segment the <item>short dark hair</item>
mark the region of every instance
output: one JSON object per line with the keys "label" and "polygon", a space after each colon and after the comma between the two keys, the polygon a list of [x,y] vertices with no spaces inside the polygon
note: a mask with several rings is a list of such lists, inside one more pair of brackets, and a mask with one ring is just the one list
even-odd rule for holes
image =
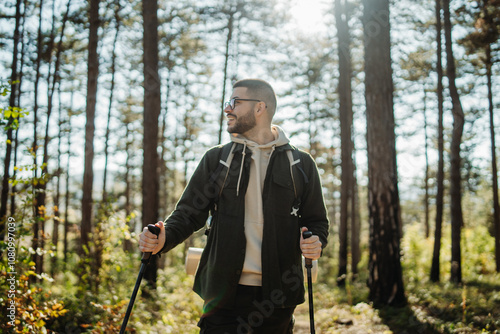
{"label": "short dark hair", "polygon": [[267,82],[263,80],[259,79],[243,79],[238,81],[233,84],[233,89],[239,87],[246,87],[249,93],[251,98],[256,98],[260,99],[265,102],[270,116],[273,117],[276,110],[277,105],[277,101],[276,96],[274,90],[271,85]]}

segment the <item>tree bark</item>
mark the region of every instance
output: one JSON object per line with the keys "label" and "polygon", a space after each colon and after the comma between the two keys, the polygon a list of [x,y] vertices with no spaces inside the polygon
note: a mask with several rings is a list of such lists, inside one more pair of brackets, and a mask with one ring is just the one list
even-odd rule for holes
{"label": "tree bark", "polygon": [[428,135],[427,112],[427,92],[424,87],[423,111],[424,121],[424,149],[425,163],[424,184],[424,188],[425,192],[424,197],[424,218],[425,238],[428,239],[430,234],[429,211],[429,167],[428,144]]}
{"label": "tree bark", "polygon": [[[167,125],[168,105],[170,101],[171,83],[171,69],[169,68],[168,70],[165,87],[166,88],[165,99],[164,103],[165,107],[162,118],[162,123],[160,135],[161,154],[160,155],[160,173],[159,177],[160,183],[160,195],[161,203],[168,203],[168,196],[169,192],[168,185],[169,182],[168,177],[168,170],[167,163],[165,158],[167,153],[167,139],[166,135]],[[159,208],[159,213],[161,217],[166,217],[167,213],[167,208],[166,204],[164,208]]]}
{"label": "tree bark", "polygon": [[360,213],[359,208],[359,195],[357,183],[356,170],[356,166],[354,142],[353,143],[353,183],[352,181],[351,215],[351,268],[353,276],[353,281],[357,279],[358,273],[358,265],[360,261],[361,257],[360,241],[361,225]]}
{"label": "tree bark", "polygon": [[443,110],[443,86],[442,81],[443,77],[442,54],[442,40],[441,35],[442,31],[441,16],[441,0],[436,0],[435,3],[436,29],[437,59],[436,64],[437,82],[438,116],[438,166],[436,183],[437,183],[435,224],[433,253],[430,276],[431,281],[436,282],[440,281],[440,255],[442,231],[443,208],[444,192],[444,141]]}
{"label": "tree bark", "polygon": [[[125,166],[125,213],[126,217],[127,227],[130,232],[134,232],[134,224],[131,223],[135,220],[131,216],[132,211],[131,198],[131,189],[130,172],[131,168],[130,163],[131,156],[132,154],[130,149],[132,142],[129,138],[131,132],[129,128],[130,124],[126,123],[125,125],[126,129],[125,139],[126,143],[125,150],[126,155]],[[128,239],[124,239],[124,250],[128,252],[132,250],[132,242]]]}
{"label": "tree bark", "polygon": [[498,191],[498,176],[496,152],[495,136],[494,115],[493,110],[494,110],[492,86],[492,65],[491,46],[487,44],[486,51],[485,63],[487,71],[487,82],[489,110],[490,126],[491,153],[492,175],[493,208],[493,220],[495,235],[495,249],[496,271],[500,273],[500,211]]}
{"label": "tree bark", "polygon": [[[69,222],[70,193],[69,185],[70,181],[70,172],[71,146],[71,115],[72,114],[68,113],[67,124],[67,149],[66,153],[67,157],[66,165],[65,186],[65,204],[64,225],[63,248],[64,257],[63,268],[65,271],[67,268],[69,247],[68,246]],[[71,102],[69,110],[73,109],[74,92],[72,90],[70,100]]]}
{"label": "tree bark", "polygon": [[[33,226],[33,230],[32,249],[37,250],[41,245],[41,237],[40,233],[41,227],[41,223],[39,217],[39,207],[37,202],[38,196],[37,197],[38,187],[38,161],[37,157],[38,143],[38,134],[37,130],[38,122],[38,97],[39,83],[41,74],[40,72],[41,62],[43,55],[43,42],[42,23],[43,5],[44,1],[40,0],[39,8],[39,22],[37,36],[37,52],[34,88],[34,98],[33,113],[34,117],[33,126],[33,140],[32,153],[34,162],[33,189],[34,200],[33,201],[33,215],[34,219]],[[42,261],[41,257],[36,251],[33,255],[33,261],[38,271],[42,266],[41,261]],[[32,280],[35,280],[34,275]]]}
{"label": "tree bark", "polygon": [[[14,129],[10,126],[12,126],[15,118],[11,117],[8,121],[7,139],[6,146],[2,184],[2,189],[0,199],[0,241],[5,240],[5,229],[9,192],[10,187],[9,186],[10,171],[13,137]],[[13,40],[14,45],[11,72],[11,89],[9,99],[9,107],[16,107],[16,100],[18,72],[17,68],[18,56],[18,46],[20,38],[19,30],[21,17],[21,0],[17,0],[16,3],[15,26]]]}
{"label": "tree bark", "polygon": [[61,194],[60,190],[61,178],[61,158],[62,154],[61,147],[62,135],[63,131],[62,126],[63,122],[62,117],[62,107],[60,85],[59,83],[58,96],[59,100],[58,107],[59,116],[58,125],[59,129],[58,134],[57,166],[56,177],[57,177],[56,186],[56,194],[54,198],[54,214],[53,225],[52,242],[54,249],[55,254],[51,259],[51,274],[53,278],[56,273],[57,266],[58,252],[59,234],[60,212],[60,200]]}
{"label": "tree bark", "polygon": [[230,10],[227,27],[228,31],[226,41],[225,56],[223,76],[222,96],[221,103],[221,110],[219,127],[218,144],[222,144],[222,135],[223,129],[224,111],[225,95],[228,70],[229,53],[230,43],[232,39],[233,30],[234,12],[233,10]]}
{"label": "tree bark", "polygon": [[[54,67],[54,72],[51,79],[51,58],[54,46],[55,36],[55,2],[53,5],[52,27],[50,37],[48,51],[49,57],[49,74],[47,78],[48,95],[47,102],[47,111],[43,149],[42,164],[41,168],[42,176],[47,179],[39,183],[36,196],[36,202],[38,207],[45,207],[46,203],[46,192],[48,177],[48,163],[49,157],[48,146],[51,138],[49,134],[50,123],[53,107],[53,99],[57,84],[59,81],[59,74],[60,60],[62,52],[62,44],[65,28],[69,14],[71,0],[68,0],[66,11],[63,18],[59,41],[58,43]],[[43,236],[45,233],[45,221],[47,218],[44,210],[37,210],[37,217],[41,224],[40,229]],[[40,274],[44,271],[43,268],[44,263],[43,259],[43,255],[41,255],[39,264],[36,268],[36,272]],[[43,237],[39,241],[39,246],[43,249],[45,246],[45,241]]]}
{"label": "tree bark", "polygon": [[369,272],[368,285],[370,290],[369,297],[376,305],[391,305],[398,306],[407,304],[404,291],[400,258],[400,231],[401,227],[399,199],[397,177],[393,105],[393,87],[390,48],[390,29],[389,0],[364,0],[364,13],[363,17],[365,61],[365,87],[367,130],[368,174],[369,179],[368,190],[370,234],[369,243]]}
{"label": "tree bark", "polygon": [[112,109],[114,94],[115,83],[116,63],[116,49],[119,32],[121,24],[121,19],[119,13],[121,8],[118,0],[115,4],[115,11],[114,15],[115,21],[115,34],[113,42],[110,73],[111,73],[111,84],[106,127],[105,140],[104,153],[105,159],[103,175],[102,202],[102,206],[105,208],[107,205],[108,198],[107,197],[107,180],[108,168],[109,148],[110,126],[111,119],[112,113]]}
{"label": "tree bark", "polygon": [[[21,16],[22,22],[22,32],[20,35],[21,46],[20,57],[20,67],[18,73],[18,81],[21,83],[23,79],[23,75],[25,55],[25,50],[26,42],[24,38],[25,33],[26,29],[26,14],[27,0],[23,0],[23,11]],[[11,205],[10,213],[13,217],[16,212],[16,185],[13,185],[11,190],[10,207]],[[18,159],[19,137],[18,135],[19,131],[19,127],[15,130],[14,147],[14,158],[13,165],[16,166]],[[16,100],[17,98],[17,106],[21,107],[22,84],[17,85]],[[15,179],[18,171],[14,170],[12,176],[13,179]]]}
{"label": "tree bark", "polygon": [[81,244],[80,251],[81,255],[85,255],[85,250],[90,251],[89,247],[90,243],[90,234],[92,230],[93,198],[92,194],[93,188],[93,177],[94,143],[95,121],[96,100],[99,69],[99,58],[97,53],[98,41],[98,30],[100,25],[99,10],[99,6],[100,0],[90,0],[89,17],[90,22],[89,33],[88,60],[88,74],[87,89],[86,112],[85,141],[84,167],[83,184],[82,209],[81,236]]}
{"label": "tree bark", "polygon": [[463,219],[461,201],[461,163],[460,148],[464,125],[464,115],[455,81],[456,75],[455,61],[452,48],[452,29],[450,15],[450,0],[443,0],[444,18],[445,43],[447,59],[447,75],[449,83],[449,90],[452,103],[453,125],[452,138],[450,148],[450,191],[451,231],[451,270],[450,281],[456,283],[462,283],[461,258],[461,229],[463,225]]}
{"label": "tree bark", "polygon": [[[157,15],[158,5],[157,0],[143,0],[144,50],[144,128],[143,147],[144,157],[143,166],[142,193],[143,197],[142,204],[142,224],[144,228],[149,224],[155,224],[158,218],[158,209],[159,205],[158,200],[159,191],[158,176],[158,156],[157,152],[158,140],[158,121],[161,108],[161,96],[160,89],[161,83],[158,70],[158,20]],[[144,276],[151,286],[155,287],[157,275],[158,260],[157,256],[153,256],[150,264],[147,268]]]}
{"label": "tree bark", "polygon": [[339,286],[344,286],[347,273],[348,251],[348,229],[349,219],[353,220],[349,206],[352,202],[353,179],[352,140],[352,93],[351,84],[352,70],[350,52],[350,36],[348,22],[349,16],[347,10],[348,2],[344,1],[336,0],[335,5],[336,22],[338,38],[339,76],[338,95],[339,93],[339,106],[341,141],[341,200],[339,234],[339,266],[337,282]]}

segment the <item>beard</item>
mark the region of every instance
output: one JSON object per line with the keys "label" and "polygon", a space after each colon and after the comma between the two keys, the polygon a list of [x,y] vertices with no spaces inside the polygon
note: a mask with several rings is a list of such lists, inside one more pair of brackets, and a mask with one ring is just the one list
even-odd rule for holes
{"label": "beard", "polygon": [[246,114],[241,116],[234,119],[234,124],[230,126],[228,125],[227,131],[230,133],[242,134],[250,130],[255,127],[256,123],[256,119],[254,114],[252,110],[249,110]]}

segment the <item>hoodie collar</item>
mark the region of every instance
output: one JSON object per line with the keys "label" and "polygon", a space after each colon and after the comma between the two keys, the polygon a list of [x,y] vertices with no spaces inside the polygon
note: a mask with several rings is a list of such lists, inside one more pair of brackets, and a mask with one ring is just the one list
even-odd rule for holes
{"label": "hoodie collar", "polygon": [[289,140],[284,132],[280,127],[276,125],[272,125],[271,129],[275,138],[274,140],[268,143],[260,145],[253,141],[247,139],[239,134],[231,135],[231,139],[234,143],[238,143],[243,145],[237,145],[235,149],[234,148],[234,153],[241,152],[241,158],[240,169],[237,184],[237,196],[239,196],[240,183],[242,178],[244,161],[245,161],[246,151],[247,146],[251,148],[262,149],[267,148],[271,148],[271,154],[275,151],[279,151],[283,150],[292,149],[291,145],[289,144]]}
{"label": "hoodie collar", "polygon": [[259,148],[261,149],[266,148],[270,148],[274,147],[277,148],[289,144],[289,140],[282,128],[276,125],[271,125],[271,129],[275,139],[269,143],[263,144],[259,144],[246,138],[240,134],[231,134],[231,140],[236,143],[244,144],[247,146],[254,148]]}

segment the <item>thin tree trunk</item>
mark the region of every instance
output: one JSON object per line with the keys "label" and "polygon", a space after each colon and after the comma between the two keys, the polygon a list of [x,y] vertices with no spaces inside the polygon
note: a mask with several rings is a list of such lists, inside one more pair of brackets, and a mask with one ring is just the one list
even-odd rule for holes
{"label": "thin tree trunk", "polygon": [[368,173],[369,180],[368,191],[370,231],[369,246],[369,272],[368,285],[370,290],[369,297],[376,305],[403,305],[407,303],[404,291],[400,258],[400,210],[397,177],[393,104],[393,87],[390,50],[391,46],[390,39],[389,0],[364,0],[364,18],[363,22],[365,41],[365,87],[367,130]]}
{"label": "thin tree trunk", "polygon": [[[130,162],[131,154],[130,149],[132,142],[129,138],[131,132],[129,128],[130,124],[126,123],[125,125],[126,129],[126,133],[125,137],[126,143],[125,150],[126,154],[125,167],[125,186],[126,184],[125,193],[125,210],[127,226],[129,231],[132,232],[134,231],[133,224],[134,218],[131,217],[132,210],[131,205],[131,192],[130,169],[131,169]],[[124,250],[128,252],[132,250],[132,242],[128,239],[124,239]]]}
{"label": "thin tree trunk", "polygon": [[218,139],[218,144],[221,144],[222,140],[223,125],[224,117],[224,111],[225,95],[228,72],[229,50],[233,32],[234,11],[230,10],[227,28],[228,30],[226,41],[225,56],[223,76],[222,96],[221,105],[220,123]]}
{"label": "thin tree trunk", "polygon": [[[144,228],[149,224],[155,224],[158,218],[158,209],[159,205],[158,198],[159,191],[158,172],[158,156],[157,152],[158,142],[158,121],[161,110],[161,83],[158,70],[158,20],[157,15],[158,5],[157,0],[143,0],[144,50],[144,125],[143,148],[144,159],[143,164],[142,199],[142,224]],[[147,268],[144,277],[152,287],[156,286],[158,259],[155,255]]]}
{"label": "thin tree trunk", "polygon": [[[47,54],[49,55],[48,66],[47,84],[48,90],[48,99],[46,123],[44,134],[43,149],[41,171],[41,177],[43,181],[37,183],[36,190],[35,200],[37,207],[35,218],[39,225],[39,229],[40,237],[38,241],[38,246],[43,250],[45,247],[45,225],[47,217],[45,205],[46,203],[46,183],[48,180],[48,142],[50,139],[48,134],[50,118],[52,109],[52,103],[50,91],[51,83],[52,53],[54,44],[55,24],[55,3],[53,0],[52,7],[52,25],[48,43]],[[43,253],[38,256],[38,260],[35,271],[38,275],[44,272],[44,258]]]}
{"label": "thin tree trunk", "polygon": [[493,110],[494,110],[492,86],[492,64],[491,47],[489,44],[486,48],[486,57],[485,61],[487,72],[487,80],[488,96],[489,108],[490,128],[491,150],[492,178],[493,204],[493,219],[495,235],[495,249],[496,271],[500,273],[500,211],[498,191],[498,176],[496,152],[495,136],[494,115]]}
{"label": "thin tree trunk", "polygon": [[99,10],[99,6],[100,0],[90,0],[89,18],[90,22],[89,35],[88,58],[88,73],[87,90],[86,113],[85,140],[84,170],[83,181],[82,211],[81,234],[81,243],[80,252],[82,256],[85,256],[85,251],[89,251],[90,238],[90,234],[92,230],[93,182],[94,141],[96,100],[99,69],[99,60],[97,52],[98,42],[98,30],[100,25]]}
{"label": "thin tree trunk", "polygon": [[[65,27],[69,12],[69,8],[71,0],[68,0],[67,9],[64,16],[56,56],[53,76],[51,78],[51,69],[52,63],[50,59],[53,51],[55,38],[55,1],[53,4],[52,26],[49,43],[48,53],[50,57],[49,60],[49,67],[47,79],[48,95],[47,112],[43,150],[42,165],[42,176],[48,177],[48,160],[49,158],[48,147],[50,139],[49,131],[50,127],[50,123],[53,107],[53,98],[56,87],[56,83],[59,81],[58,76],[60,62],[60,58],[62,51],[62,40],[64,36]],[[39,208],[45,207],[46,201],[46,192],[47,182],[41,182],[39,185],[36,197],[36,201]],[[46,215],[45,210],[38,209],[37,212],[40,223],[40,231],[44,236],[45,232],[45,225]],[[40,264],[36,268],[36,272],[40,275],[43,271],[43,267],[44,263],[43,258],[43,254],[40,257]],[[39,246],[43,249],[45,246],[45,241],[43,237],[39,241]]]}
{"label": "thin tree trunk", "polygon": [[348,251],[348,231],[349,217],[353,222],[353,218],[350,214],[349,206],[352,202],[353,194],[352,195],[353,186],[352,135],[351,131],[352,127],[352,97],[351,80],[352,74],[350,52],[350,36],[348,23],[349,15],[347,12],[348,2],[344,1],[341,5],[341,0],[335,0],[335,14],[338,34],[339,80],[338,90],[339,98],[339,108],[341,140],[341,201],[340,214],[339,237],[339,266],[337,282],[339,286],[345,286],[345,282],[347,273]]}
{"label": "thin tree trunk", "polygon": [[423,101],[424,107],[423,111],[424,121],[424,145],[425,165],[424,186],[425,190],[424,201],[424,209],[425,213],[424,222],[425,234],[425,238],[428,239],[430,234],[429,213],[429,169],[428,146],[428,138],[427,127],[428,129],[426,113],[427,103],[427,93],[424,88],[424,97]]}
{"label": "thin tree trunk", "polygon": [[[63,269],[66,270],[67,268],[69,247],[68,249],[69,220],[70,194],[69,184],[70,180],[70,173],[71,147],[71,115],[72,114],[68,113],[67,124],[67,149],[66,153],[67,157],[66,167],[65,184],[65,204],[64,227],[63,246],[64,258]],[[70,100],[71,102],[69,110],[73,109],[74,92],[72,90]]]}
{"label": "thin tree trunk", "polygon": [[[36,250],[41,246],[41,239],[40,230],[41,224],[39,214],[37,199],[38,187],[38,161],[37,157],[38,143],[38,135],[37,131],[38,123],[38,92],[41,73],[40,72],[41,62],[43,55],[43,39],[42,26],[43,0],[40,0],[39,7],[39,21],[37,37],[37,54],[35,74],[34,91],[34,98],[33,113],[34,117],[33,126],[33,140],[32,153],[34,162],[33,189],[34,198],[33,203],[33,215],[34,219],[33,226],[33,232],[32,247],[35,251],[33,255],[33,262],[35,262],[36,270],[41,267],[41,257]],[[36,280],[34,275],[32,281]]]}
{"label": "thin tree trunk", "polygon": [[456,283],[462,283],[461,258],[461,229],[463,225],[463,219],[461,201],[461,165],[460,146],[462,138],[464,123],[464,115],[455,81],[456,77],[455,61],[452,48],[452,29],[450,15],[450,0],[443,0],[445,41],[447,59],[447,75],[449,83],[449,89],[452,102],[453,125],[452,138],[450,148],[450,191],[451,231],[451,241],[452,245],[451,258],[451,270],[450,281]]}
{"label": "thin tree trunk", "polygon": [[437,182],[435,226],[433,254],[430,276],[431,281],[436,282],[440,281],[440,255],[442,231],[443,208],[444,192],[444,141],[443,110],[443,86],[442,81],[443,77],[442,56],[442,40],[441,35],[442,31],[441,16],[441,0],[435,0],[436,30],[437,58],[436,73],[437,71],[437,88],[438,110],[438,166],[436,184]]}
{"label": "thin tree trunk", "polygon": [[353,141],[353,163],[352,167],[353,173],[351,205],[351,268],[353,276],[353,280],[356,280],[358,275],[358,265],[360,261],[361,257],[360,243],[361,223],[359,208],[359,195],[357,183],[356,171],[355,150]]}
{"label": "thin tree trunk", "polygon": [[[170,102],[171,80],[171,69],[168,69],[166,81],[166,85],[165,102],[164,101],[165,108],[162,119],[161,133],[160,146],[161,144],[160,165],[160,190],[161,194],[160,198],[162,203],[168,203],[168,195],[169,191],[168,186],[168,169],[165,157],[167,153],[166,132],[167,126],[168,104]],[[159,208],[160,212],[160,217],[166,217],[166,206],[162,207],[163,208]]]}
{"label": "thin tree trunk", "polygon": [[[9,183],[13,136],[14,131],[12,127],[14,123],[14,118],[10,117],[8,121],[7,139],[6,146],[2,184],[2,189],[0,203],[0,241],[5,240],[5,226],[9,194]],[[19,30],[21,17],[21,13],[20,8],[21,4],[21,0],[17,0],[16,3],[15,26],[13,40],[14,45],[11,72],[11,90],[9,100],[9,107],[16,107],[16,100],[18,72],[17,68],[18,56],[18,46],[20,38]]]}
{"label": "thin tree trunk", "polygon": [[115,83],[116,61],[116,49],[119,32],[121,24],[120,25],[121,18],[120,20],[119,12],[121,8],[119,1],[115,2],[115,11],[114,15],[115,19],[115,34],[113,42],[112,54],[111,61],[111,83],[108,110],[106,130],[105,137],[105,142],[104,153],[105,159],[103,175],[102,202],[104,209],[107,205],[107,180],[108,168],[109,148],[110,126],[114,93]]}
{"label": "thin tree trunk", "polygon": [[53,227],[52,242],[54,249],[55,255],[51,259],[51,274],[53,278],[56,274],[58,254],[59,233],[60,213],[60,194],[61,169],[61,156],[62,154],[61,149],[62,131],[63,133],[62,124],[63,124],[62,117],[62,106],[61,97],[60,84],[59,82],[58,97],[59,102],[58,104],[59,118],[58,123],[59,129],[58,134],[57,167],[56,178],[57,176],[56,188],[56,194],[54,200],[54,212]]}
{"label": "thin tree trunk", "polygon": [[[23,0],[22,26],[22,32],[20,36],[21,43],[20,62],[20,67],[18,77],[19,84],[16,85],[17,89],[16,100],[17,98],[17,106],[21,107],[22,84],[24,67],[25,51],[25,45],[26,45],[24,37],[25,33],[26,19],[26,14],[27,0]],[[18,135],[19,131],[19,127],[15,130],[14,149],[14,160],[13,165],[16,166],[18,159],[18,152],[19,144],[18,146],[19,139]],[[16,185],[13,185],[11,191],[11,215],[14,216],[16,211]],[[14,180],[17,176],[17,172],[15,169],[12,176]]]}

